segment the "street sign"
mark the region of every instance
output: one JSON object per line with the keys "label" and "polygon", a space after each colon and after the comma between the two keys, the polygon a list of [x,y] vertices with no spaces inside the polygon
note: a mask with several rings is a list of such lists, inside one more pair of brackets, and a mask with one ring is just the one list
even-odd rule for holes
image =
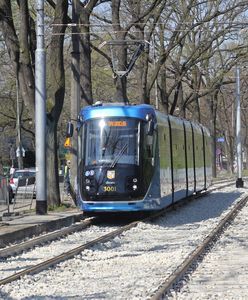
{"label": "street sign", "polygon": [[14,149],[12,146],[10,149],[10,159],[13,160],[16,158],[16,154]]}
{"label": "street sign", "polygon": [[223,137],[219,137],[218,139],[217,137],[217,142],[225,142],[225,138]]}
{"label": "street sign", "polygon": [[70,137],[67,137],[65,141],[64,146],[66,148],[71,147],[71,141]]}
{"label": "street sign", "polygon": [[22,151],[21,152],[23,153],[20,153],[20,149],[19,146],[16,150],[16,157],[20,157],[20,155],[23,157],[25,157],[25,151],[23,147],[22,146]]}

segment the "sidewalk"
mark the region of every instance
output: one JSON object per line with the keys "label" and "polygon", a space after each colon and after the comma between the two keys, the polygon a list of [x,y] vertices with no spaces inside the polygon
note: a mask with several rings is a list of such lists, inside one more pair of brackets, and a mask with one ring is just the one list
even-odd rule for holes
{"label": "sidewalk", "polygon": [[34,211],[31,211],[18,214],[18,213],[8,216],[1,216],[0,221],[0,249],[12,243],[19,241],[23,239],[28,238],[39,235],[39,234],[60,229],[60,228],[69,226],[76,222],[79,222],[83,217],[83,212],[78,210],[76,207],[72,207],[62,212],[60,211],[52,211],[47,213],[47,215],[36,215]]}

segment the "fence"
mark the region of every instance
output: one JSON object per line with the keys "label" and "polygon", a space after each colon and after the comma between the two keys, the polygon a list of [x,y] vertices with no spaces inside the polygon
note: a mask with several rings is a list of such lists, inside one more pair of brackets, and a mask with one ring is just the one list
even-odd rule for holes
{"label": "fence", "polygon": [[7,205],[9,201],[9,196],[8,183],[8,179],[5,177],[1,175],[0,176],[0,212],[1,210],[2,209]]}
{"label": "fence", "polygon": [[31,209],[33,203],[35,184],[35,179],[34,177],[25,179],[19,179],[18,182],[15,193],[13,198],[13,192],[9,184],[8,179],[9,178],[1,176],[0,181],[0,215],[2,215],[6,213],[10,214],[18,211],[19,212],[23,210],[27,210]]}
{"label": "fence", "polygon": [[25,209],[25,210],[29,210],[33,208],[34,201],[33,201],[35,197],[35,177],[30,177],[26,178],[19,178],[18,182],[13,201],[13,211],[19,211]]}
{"label": "fence", "polygon": [[[19,213],[24,211],[28,211],[35,208],[36,204],[35,197],[36,199],[36,188],[35,177],[19,178],[15,193],[13,198],[12,195],[11,190],[6,177],[0,176],[0,216],[5,213],[10,214]],[[61,202],[65,204],[68,197],[65,190],[64,181],[64,177],[60,175],[59,180],[60,192]]]}

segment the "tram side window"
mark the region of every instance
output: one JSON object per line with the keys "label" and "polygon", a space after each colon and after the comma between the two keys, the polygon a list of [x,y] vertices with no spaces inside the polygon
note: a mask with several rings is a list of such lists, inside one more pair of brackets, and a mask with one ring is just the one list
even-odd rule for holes
{"label": "tram side window", "polygon": [[153,156],[153,136],[147,136],[146,143],[146,150],[147,158],[152,158]]}
{"label": "tram side window", "polygon": [[79,149],[78,156],[79,160],[78,158],[78,163],[80,163],[82,158],[84,157],[84,147],[85,135],[84,133],[85,127],[83,127],[81,126],[79,130],[78,141],[79,146],[78,149]]}
{"label": "tram side window", "polygon": [[151,136],[146,134],[146,127],[143,133],[142,160],[142,170],[143,186],[144,190],[147,190],[151,181],[152,177],[154,173],[155,157],[155,144],[154,146],[155,140],[155,133]]}
{"label": "tram side window", "polygon": [[152,166],[154,166],[155,148],[155,134],[151,135],[146,135],[145,133],[144,138],[144,142],[145,140],[144,147],[144,159],[147,160],[147,163]]}

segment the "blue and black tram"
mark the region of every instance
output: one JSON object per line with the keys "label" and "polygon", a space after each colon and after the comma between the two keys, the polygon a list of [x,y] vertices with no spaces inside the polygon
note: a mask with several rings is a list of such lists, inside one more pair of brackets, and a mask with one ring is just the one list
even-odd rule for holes
{"label": "blue and black tram", "polygon": [[92,213],[105,212],[152,211],[161,209],[192,194],[207,189],[211,181],[211,145],[209,131],[202,126],[173,116],[162,114],[149,105],[127,105],[113,103],[115,104],[99,104],[86,107],[81,110],[78,119],[78,157],[77,204],[83,211]]}

